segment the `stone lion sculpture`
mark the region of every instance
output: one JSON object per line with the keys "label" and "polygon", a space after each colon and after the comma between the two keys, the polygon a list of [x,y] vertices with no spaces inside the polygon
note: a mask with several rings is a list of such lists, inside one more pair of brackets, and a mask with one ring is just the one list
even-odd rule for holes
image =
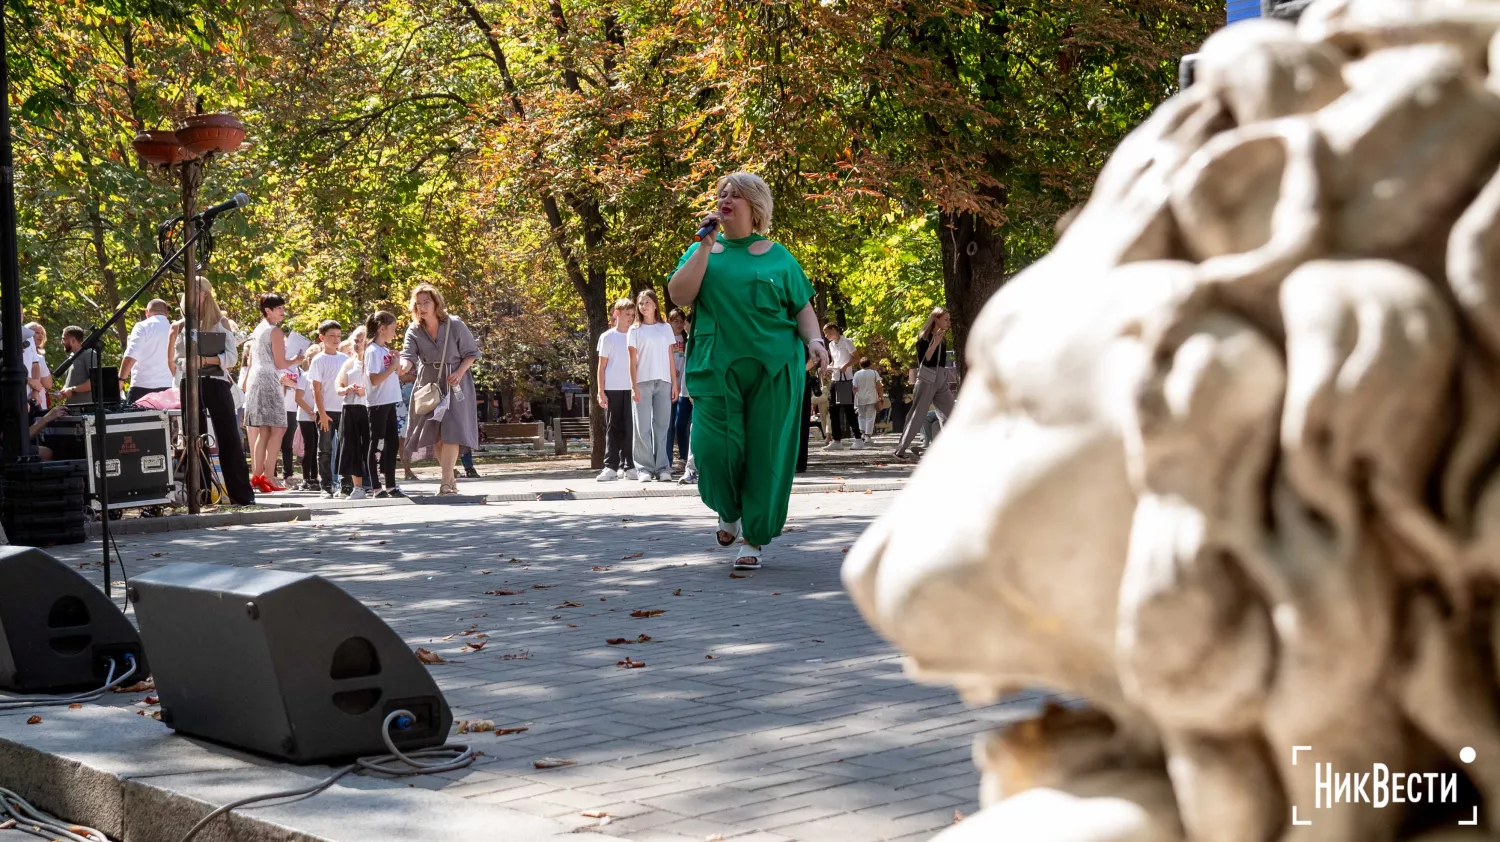
{"label": "stone lion sculpture", "polygon": [[[1296,23],[1269,19],[1235,24],[1214,35],[1199,53],[1196,84],[1163,104],[1115,151],[1083,209],[1051,253],[1007,284],[982,311],[967,351],[969,371],[955,414],[892,509],[863,535],[844,567],[844,581],[867,621],[907,653],[915,677],[954,685],[973,704],[1039,685],[1088,700],[984,737],[976,747],[985,809],[943,837],[1083,842],[1365,842],[1493,838],[1500,801],[1500,239],[1500,0],[1313,0]],[[1386,769],[1458,781],[1455,797],[1386,805],[1320,803],[1317,763],[1340,774]]]}

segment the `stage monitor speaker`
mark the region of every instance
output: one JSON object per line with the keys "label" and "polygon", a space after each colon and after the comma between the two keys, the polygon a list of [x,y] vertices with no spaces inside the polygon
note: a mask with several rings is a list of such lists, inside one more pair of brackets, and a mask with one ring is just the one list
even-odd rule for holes
{"label": "stage monitor speaker", "polygon": [[453,722],[451,711],[432,677],[401,638],[366,607],[336,585],[318,576],[252,568],[185,563],[167,566],[133,578],[129,593],[152,664],[164,722],[174,730],[298,763],[312,763],[388,753],[381,735],[385,715],[401,708],[411,711],[417,720],[409,730],[392,732],[394,744],[403,751],[443,745]]}
{"label": "stage monitor speaker", "polygon": [[102,591],[69,566],[41,550],[22,546],[0,546],[0,688],[25,693],[50,693],[103,687],[113,658],[116,678],[128,669],[124,655],[134,656],[137,668],[133,681],[149,673],[138,633],[115,604]]}

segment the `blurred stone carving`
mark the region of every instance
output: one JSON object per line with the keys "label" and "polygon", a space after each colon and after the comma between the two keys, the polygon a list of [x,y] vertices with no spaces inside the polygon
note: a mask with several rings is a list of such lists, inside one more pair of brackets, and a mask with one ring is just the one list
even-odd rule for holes
{"label": "blurred stone carving", "polygon": [[[1036,685],[1086,700],[1088,708],[1058,707],[978,742],[982,811],[943,835],[944,842],[1012,838],[1038,842],[1433,842],[1491,838],[1500,804],[1500,301],[1500,59],[1500,0],[1313,0],[1297,23],[1270,19],[1232,25],[1209,40],[1199,55],[1198,84],[1167,101],[1118,148],[1053,252],[1008,283],[982,311],[966,353],[970,370],[954,416],[892,509],[863,536],[846,561],[843,579],[867,621],[906,652],[918,679],[952,684],[975,705]],[[1315,762],[1356,775],[1383,763],[1394,773],[1460,776],[1462,796],[1446,802],[1319,805]]]}

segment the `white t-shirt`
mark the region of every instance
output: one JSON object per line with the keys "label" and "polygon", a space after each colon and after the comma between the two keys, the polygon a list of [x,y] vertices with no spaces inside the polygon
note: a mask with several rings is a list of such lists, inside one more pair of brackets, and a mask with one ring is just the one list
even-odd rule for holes
{"label": "white t-shirt", "polygon": [[[285,352],[288,358],[301,355],[311,346],[311,340],[299,333],[294,331],[286,335],[284,340]],[[289,412],[299,411],[295,401],[295,388],[284,388],[284,410]],[[289,375],[297,377],[299,386],[305,373],[299,368],[280,370],[279,375]]]}
{"label": "white t-shirt", "polygon": [[828,348],[831,358],[832,380],[850,380],[852,375],[841,371],[842,367],[851,363],[855,352],[854,343],[846,336],[842,336],[837,340],[829,344]]}
{"label": "white t-shirt", "polygon": [[874,369],[860,369],[853,374],[853,381],[856,405],[873,405],[879,403],[878,386],[881,377]]}
{"label": "white t-shirt", "polygon": [[346,359],[347,365],[345,376],[345,383],[350,386],[358,384],[366,387],[366,395],[358,395],[352,391],[345,394],[343,400],[343,406],[368,406],[369,383],[365,373],[363,364],[359,357],[350,357]]}
{"label": "white t-shirt", "polygon": [[[372,386],[368,396],[368,405],[372,407],[396,404],[401,403],[401,395],[399,373],[386,377],[379,385]],[[379,345],[372,344],[366,347],[364,360],[366,373],[371,376],[382,373],[399,364],[395,353]]]}
{"label": "white t-shirt", "polygon": [[[312,387],[313,379],[308,372],[303,372],[297,390],[287,390],[292,394],[301,394],[303,402],[316,409],[316,405]],[[300,404],[296,407],[298,422],[311,422],[316,420],[316,414],[307,412]]]}
{"label": "white t-shirt", "polygon": [[[323,407],[326,412],[341,412],[344,398],[338,394],[336,386],[337,375],[343,364],[350,357],[341,353],[330,354],[325,352],[314,359],[308,371],[309,379],[321,384]],[[307,401],[316,408],[316,401],[310,396]]]}
{"label": "white t-shirt", "polygon": [[168,342],[171,331],[171,323],[165,315],[158,314],[137,323],[131,330],[123,356],[134,360],[130,383],[131,388],[164,389],[175,385],[168,364]]}
{"label": "white t-shirt", "polygon": [[599,337],[598,352],[600,357],[605,360],[605,368],[603,388],[607,391],[628,391],[631,387],[629,367],[628,334],[612,327]]}
{"label": "white t-shirt", "polygon": [[637,383],[655,380],[672,381],[672,346],[676,338],[669,323],[661,322],[649,325],[639,322],[630,328],[627,335],[627,346],[637,351],[636,378]]}

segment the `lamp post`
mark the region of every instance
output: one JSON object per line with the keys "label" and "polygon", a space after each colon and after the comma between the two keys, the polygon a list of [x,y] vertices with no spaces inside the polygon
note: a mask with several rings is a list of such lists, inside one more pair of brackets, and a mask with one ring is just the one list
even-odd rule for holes
{"label": "lamp post", "polygon": [[197,265],[197,247],[191,240],[200,222],[195,220],[197,197],[204,169],[214,157],[235,151],[243,141],[246,129],[237,118],[228,114],[201,114],[187,118],[175,132],[142,132],[134,141],[134,147],[148,162],[169,169],[179,167],[184,241],[189,243],[183,257],[184,275],[184,304],[183,308],[185,359],[181,405],[184,446],[185,484],[189,514],[196,514],[201,510],[200,492],[203,484],[200,469],[199,393],[197,340],[198,306],[201,293]]}
{"label": "lamp post", "polygon": [[20,299],[18,255],[10,116],[8,101],[9,82],[5,43],[4,15],[0,13],[0,334],[4,340],[3,364],[0,368],[0,434],[6,445],[2,461],[7,464],[30,457],[34,452],[28,433],[26,395],[26,373],[22,360],[22,311]]}

